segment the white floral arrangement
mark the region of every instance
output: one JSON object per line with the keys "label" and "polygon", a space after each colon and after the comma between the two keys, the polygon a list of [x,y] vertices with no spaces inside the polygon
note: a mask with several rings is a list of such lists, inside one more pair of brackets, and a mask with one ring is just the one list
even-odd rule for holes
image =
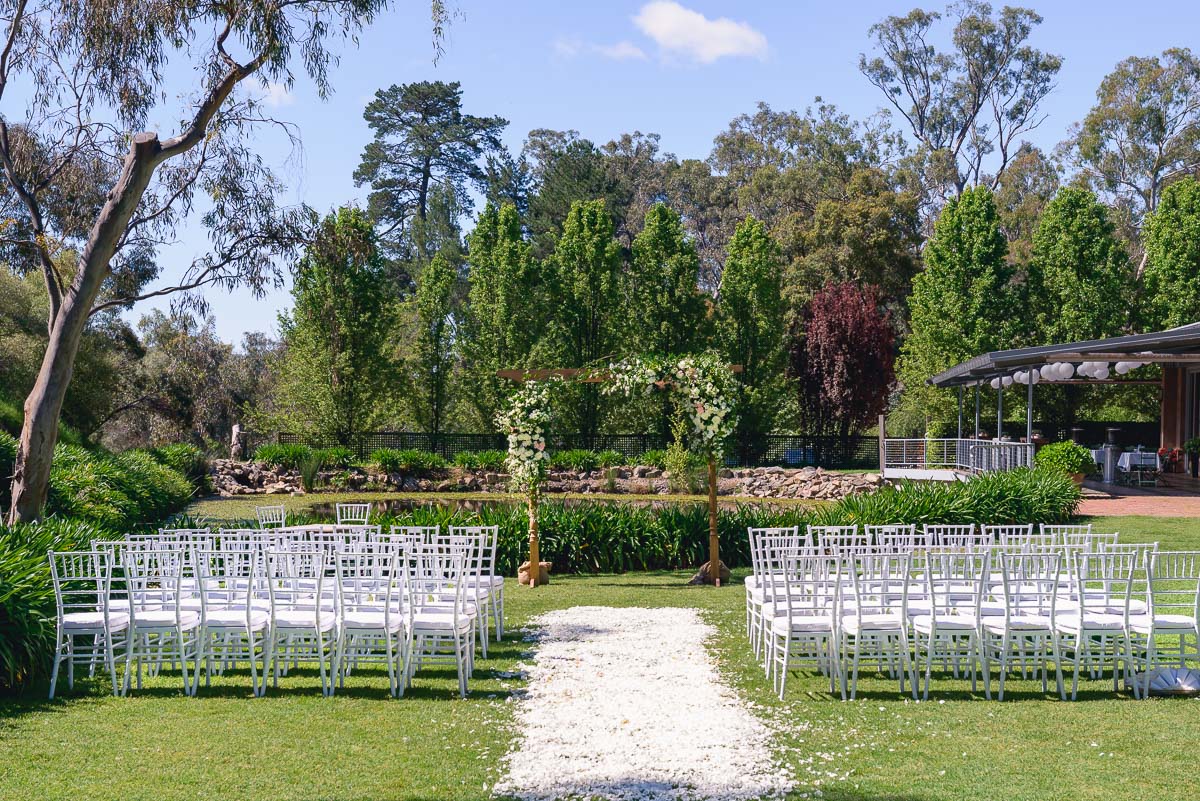
{"label": "white floral arrangement", "polygon": [[508,450],[506,465],[514,490],[536,496],[546,476],[549,459],[545,436],[552,417],[551,406],[554,382],[531,382],[525,383],[511,396],[507,407],[499,412],[496,417],[497,426],[507,434]]}
{"label": "white floral arrangement", "polygon": [[610,365],[611,381],[603,387],[606,394],[622,393],[627,396],[648,394],[656,387],[669,389],[691,423],[689,448],[709,458],[722,456],[726,441],[733,432],[736,422],[732,399],[736,391],[735,381],[727,364],[715,354],[707,353],[672,360],[656,357],[634,357]]}

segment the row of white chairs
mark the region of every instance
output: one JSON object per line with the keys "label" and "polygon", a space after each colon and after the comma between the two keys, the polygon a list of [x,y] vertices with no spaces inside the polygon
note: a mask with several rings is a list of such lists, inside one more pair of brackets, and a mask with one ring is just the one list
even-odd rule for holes
{"label": "row of white chairs", "polygon": [[[934,664],[970,680],[973,692],[981,675],[990,699],[992,665],[999,667],[999,698],[1003,700],[1005,679],[1014,668],[1039,674],[1045,691],[1050,669],[1054,671],[1058,693],[1065,698],[1062,664],[1073,667],[1071,698],[1076,698],[1081,673],[1097,677],[1108,666],[1117,690],[1123,679],[1140,698],[1148,695],[1151,670],[1165,663],[1200,662],[1200,552],[1160,552],[1155,545],[1122,545],[1105,537],[1089,545],[1045,545],[1039,542],[938,547],[888,553],[830,552],[793,529],[750,529],[753,572],[747,580],[747,632],[766,673],[782,698],[789,670],[808,662],[829,678],[831,691],[854,699],[862,659],[874,659],[916,697],[920,683],[927,698]],[[924,666],[924,680],[918,681],[918,668]]]}
{"label": "row of white chairs", "polygon": [[[115,694],[127,694],[134,679],[140,689],[144,667],[151,673],[179,665],[185,692],[195,694],[203,671],[206,685],[232,665],[248,664],[254,695],[266,693],[268,673],[275,680],[301,664],[316,664],[323,694],[332,695],[359,664],[385,664],[392,695],[401,696],[417,670],[428,663],[455,663],[460,695],[465,696],[473,667],[476,635],[486,657],[489,608],[495,611],[496,638],[502,637],[503,579],[492,573],[497,527],[453,527],[447,535],[432,527],[391,533],[350,543],[306,538],[314,532],[276,532],[264,539],[259,531],[175,530],[113,542],[97,542],[90,551],[49,552],[57,609],[57,636],[50,691],[53,698],[61,666],[66,665],[68,685],[73,687],[76,665],[108,671]],[[124,665],[123,681],[118,682],[118,662]]]}
{"label": "row of white chairs", "polygon": [[1090,545],[1101,542],[1116,542],[1117,534],[1093,532],[1091,524],[1041,524],[1037,529],[1031,524],[982,525],[968,524],[926,524],[920,527],[910,524],[864,525],[846,525],[808,525],[802,533],[795,528],[804,545],[819,545],[826,551],[845,553],[904,552],[931,547],[971,547],[994,544],[1007,545]]}
{"label": "row of white chairs", "polygon": [[[357,502],[353,503],[335,503],[335,519],[337,525],[365,525],[369,523],[371,504],[366,502]],[[260,528],[268,528],[285,527],[287,523],[287,511],[284,505],[256,506],[256,514]]]}

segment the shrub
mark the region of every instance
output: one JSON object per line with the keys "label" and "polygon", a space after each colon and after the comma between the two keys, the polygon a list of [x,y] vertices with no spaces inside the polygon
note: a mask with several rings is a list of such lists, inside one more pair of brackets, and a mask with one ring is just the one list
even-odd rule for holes
{"label": "shrub", "polygon": [[621,466],[626,463],[626,457],[618,451],[614,450],[605,450],[596,454],[596,463],[599,468],[609,468]]}
{"label": "shrub", "polygon": [[388,473],[421,473],[446,467],[448,463],[444,459],[436,454],[416,449],[400,449],[380,448],[370,454],[369,461],[382,471]]}
{"label": "shrub", "polygon": [[1059,470],[1068,474],[1086,474],[1094,471],[1095,463],[1091,452],[1079,444],[1069,441],[1064,441],[1043,446],[1037,453],[1035,457],[1035,465],[1039,468]]}
{"label": "shrub", "polygon": [[591,450],[581,449],[572,449],[551,454],[550,463],[551,467],[557,469],[566,469],[584,472],[589,472],[597,468],[597,454]]}
{"label": "shrub", "polygon": [[659,449],[652,449],[644,452],[636,458],[636,464],[640,465],[656,467],[660,469],[666,469],[666,451]]}
{"label": "shrub", "polygon": [[7,508],[10,501],[11,489],[11,479],[14,469],[18,443],[15,437],[4,430],[0,430],[0,512]]}
{"label": "shrub", "polygon": [[672,441],[665,453],[664,460],[665,469],[669,472],[669,487],[673,493],[692,493],[700,491],[699,472],[703,464],[699,457],[688,450],[683,441],[688,428],[688,422],[681,416],[677,416],[672,422]]}
{"label": "shrub", "polygon": [[149,453],[158,462],[184,475],[198,492],[207,493],[211,491],[211,484],[209,478],[209,463],[205,453],[199,448],[189,443],[176,443],[151,449]]}
{"label": "shrub", "polygon": [[56,447],[51,472],[47,510],[53,514],[78,518],[117,530],[126,530],[156,523],[186,505],[193,492],[193,487],[182,474],[156,461],[145,451],[130,451],[117,455],[89,451],[78,446],[61,444]]}
{"label": "shrub", "polygon": [[303,460],[311,456],[311,449],[306,445],[294,443],[276,443],[259,446],[254,452],[254,460],[264,462],[273,467],[287,469],[296,469]]}
{"label": "shrub", "polygon": [[313,456],[318,457],[324,467],[344,469],[350,467],[355,460],[355,454],[353,450],[348,447],[342,446],[332,446],[327,448],[319,449],[313,451]]}
{"label": "shrub", "polygon": [[299,463],[299,469],[302,486],[305,492],[311,492],[314,490],[319,473],[325,463],[323,451],[319,450],[313,452]]}

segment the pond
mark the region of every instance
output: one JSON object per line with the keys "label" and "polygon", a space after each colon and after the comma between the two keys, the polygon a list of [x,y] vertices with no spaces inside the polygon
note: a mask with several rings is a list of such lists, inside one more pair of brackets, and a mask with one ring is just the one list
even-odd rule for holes
{"label": "pond", "polygon": [[[524,506],[525,500],[511,496],[482,499],[478,497],[460,498],[437,495],[427,499],[410,497],[391,499],[380,499],[371,501],[371,516],[386,514],[391,515],[402,515],[418,509],[434,507],[454,511],[477,513],[486,508]],[[547,496],[541,501],[542,505],[561,505],[569,507],[588,505],[626,505],[658,509],[671,506],[686,505],[705,505],[706,499],[699,497],[692,499],[658,499],[639,497],[626,499],[573,497],[561,498]],[[318,503],[311,506],[310,513],[317,518],[333,518],[335,514],[335,503]],[[719,507],[728,508],[747,505],[746,499],[718,499]],[[776,506],[766,499],[752,503],[759,505]]]}

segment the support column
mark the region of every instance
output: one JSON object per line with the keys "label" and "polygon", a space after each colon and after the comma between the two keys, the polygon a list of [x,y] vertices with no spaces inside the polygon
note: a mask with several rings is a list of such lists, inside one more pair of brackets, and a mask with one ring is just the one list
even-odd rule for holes
{"label": "support column", "polygon": [[981,382],[977,382],[975,386],[975,414],[973,439],[979,439],[981,420]]}
{"label": "support column", "polygon": [[1026,442],[1032,445],[1032,436],[1033,430],[1032,426],[1033,418],[1032,414],[1034,390],[1034,384],[1031,380],[1028,385],[1027,398]]}
{"label": "support column", "polygon": [[958,407],[957,430],[957,438],[962,441],[963,435],[963,402],[964,386],[959,384],[958,391]]}
{"label": "support column", "polygon": [[996,442],[998,443],[1002,437],[1003,415],[1003,385],[1002,383],[998,389],[997,414],[997,421]]}

